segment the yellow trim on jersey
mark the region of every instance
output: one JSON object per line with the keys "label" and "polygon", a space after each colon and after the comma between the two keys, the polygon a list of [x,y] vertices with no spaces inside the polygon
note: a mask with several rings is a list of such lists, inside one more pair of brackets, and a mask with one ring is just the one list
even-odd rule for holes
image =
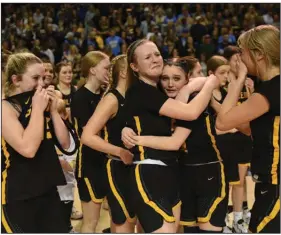
{"label": "yellow trim on jersey", "polygon": [[273,161],[271,169],[272,180],[272,184],[277,185],[278,183],[277,170],[280,159],[279,146],[279,135],[280,117],[278,116],[276,116],[274,120],[273,131],[273,146],[274,148]]}
{"label": "yellow trim on jersey", "polygon": [[172,208],[173,210],[176,209],[182,205],[182,201],[180,201]]}
{"label": "yellow trim on jersey", "polygon": [[[141,131],[143,131],[141,129],[140,120],[138,116],[134,116],[135,121],[137,130],[138,131],[138,135],[141,135]],[[139,147],[140,155],[140,160],[144,160],[144,150],[143,146],[139,146],[141,145],[137,146]]]}
{"label": "yellow trim on jersey", "polygon": [[104,139],[107,143],[108,141],[108,133],[107,128],[108,127],[104,126]]}
{"label": "yellow trim on jersey", "polygon": [[135,173],[137,185],[139,191],[145,203],[154,209],[157,213],[161,215],[165,220],[166,221],[172,223],[170,222],[175,222],[175,220],[174,216],[170,216],[160,208],[159,207],[157,204],[149,199],[142,185],[140,175],[140,169],[139,171],[140,164],[137,164],[135,169]]}
{"label": "yellow trim on jersey", "polygon": [[78,170],[78,178],[81,178],[82,176],[82,148],[83,144],[81,142],[80,144],[79,148],[78,152],[79,150],[78,161],[78,165],[79,163]]}
{"label": "yellow trim on jersey", "polygon": [[107,170],[108,178],[111,191],[112,189],[113,194],[117,200],[121,207],[124,214],[126,218],[129,222],[135,222],[135,217],[131,218],[128,211],[122,198],[119,194],[114,184],[111,172],[111,163],[112,159],[109,159],[107,163]]}
{"label": "yellow trim on jersey", "polygon": [[275,204],[272,210],[269,215],[265,217],[257,227],[257,233],[260,233],[269,222],[274,219],[279,212],[280,210],[280,199],[278,199]]}
{"label": "yellow trim on jersey", "polygon": [[239,185],[240,184],[240,180],[236,181],[233,181],[229,182],[229,185]]}
{"label": "yellow trim on jersey", "polygon": [[7,149],[6,142],[2,136],[2,147],[3,153],[5,157],[6,161],[5,159],[5,169],[2,173],[2,196],[1,194],[2,198],[2,205],[5,205],[6,203],[6,191],[7,175],[7,171],[10,166],[10,154]]}
{"label": "yellow trim on jersey", "polygon": [[88,178],[84,178],[85,182],[87,187],[92,201],[96,203],[102,203],[104,199],[102,198],[103,199],[98,199],[96,198],[90,182]]}
{"label": "yellow trim on jersey", "polygon": [[10,227],[6,219],[5,214],[2,206],[2,222],[3,226],[5,229],[7,233],[13,233],[13,232]]}
{"label": "yellow trim on jersey", "polygon": [[77,118],[74,118],[74,127],[79,140],[80,144],[78,151],[78,178],[82,178],[82,146],[83,146],[81,142],[80,141],[79,135],[78,132],[78,123]]}
{"label": "yellow trim on jersey", "polygon": [[184,226],[195,227],[197,226],[197,222],[195,221],[188,222],[186,221],[180,221],[179,224]]}
{"label": "yellow trim on jersey", "polygon": [[217,197],[214,202],[209,211],[206,217],[198,217],[198,222],[204,223],[209,221],[213,213],[220,202],[225,198],[226,194],[226,187],[224,171],[224,166],[222,162],[222,157],[221,159],[220,153],[216,145],[216,142],[214,137],[211,131],[211,128],[210,119],[208,115],[206,118],[207,131],[212,143],[212,145],[217,155],[218,160],[220,161],[219,163],[221,167],[221,193],[220,197]]}

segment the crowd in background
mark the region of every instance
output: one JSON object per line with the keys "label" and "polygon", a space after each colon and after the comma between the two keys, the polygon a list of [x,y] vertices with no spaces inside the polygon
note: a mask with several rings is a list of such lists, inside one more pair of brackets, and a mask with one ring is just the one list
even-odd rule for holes
{"label": "crowd in background", "polygon": [[90,51],[99,50],[104,52],[112,58],[115,56],[126,52],[128,46],[134,41],[141,38],[146,38],[156,43],[164,59],[192,55],[199,59],[205,74],[206,72],[206,62],[213,54],[222,54],[225,47],[229,45],[235,45],[240,33],[261,24],[272,24],[280,29],[280,4],[276,3],[253,4],[243,3],[236,4],[232,3],[184,4],[163,4],[137,3],[127,4],[122,3],[106,4],[91,4],[87,3],[79,4],[60,3],[62,4],[32,3],[28,4],[2,4],[2,43],[2,71],[9,54],[21,51],[30,51],[36,55],[46,54],[54,65],[64,59],[73,63],[74,84],[80,80],[80,58]]}

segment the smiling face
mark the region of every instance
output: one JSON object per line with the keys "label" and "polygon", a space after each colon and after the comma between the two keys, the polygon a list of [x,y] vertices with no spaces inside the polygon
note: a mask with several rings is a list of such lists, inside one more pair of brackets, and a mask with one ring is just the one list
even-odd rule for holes
{"label": "smiling face", "polygon": [[179,91],[188,81],[183,70],[183,69],[178,66],[172,65],[167,65],[165,66],[164,67],[163,72],[160,79],[160,82],[163,89],[167,95],[167,96],[171,98],[175,98],[177,95]]}
{"label": "smiling face", "polygon": [[59,81],[65,84],[71,84],[73,76],[72,67],[69,65],[65,66],[62,66],[59,73]]}
{"label": "smiling face", "polygon": [[45,70],[44,81],[44,82],[46,86],[50,85],[53,81],[54,75],[53,67],[51,63],[44,63]]}
{"label": "smiling face", "polygon": [[140,77],[144,77],[151,80],[157,80],[162,73],[163,69],[163,59],[156,45],[152,42],[146,42],[137,47],[134,53],[135,57],[136,58],[135,63],[131,63],[131,67],[132,67],[134,71],[138,73]]}
{"label": "smiling face", "polygon": [[43,81],[43,78],[45,73],[45,69],[42,63],[36,63],[28,65],[26,70],[21,76],[21,80],[18,80],[16,86],[19,90],[21,92],[26,92],[31,91],[37,87],[38,85],[38,81]]}

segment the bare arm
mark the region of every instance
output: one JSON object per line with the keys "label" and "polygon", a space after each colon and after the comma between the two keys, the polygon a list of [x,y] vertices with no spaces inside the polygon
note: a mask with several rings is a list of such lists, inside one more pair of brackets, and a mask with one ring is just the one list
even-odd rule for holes
{"label": "bare arm", "polygon": [[147,147],[160,150],[173,151],[179,150],[182,145],[191,133],[191,131],[192,130],[181,127],[176,127],[175,131],[172,136],[167,137],[161,136],[135,136],[134,138],[136,142],[134,143],[138,145]]}
{"label": "bare arm", "polygon": [[83,130],[81,138],[81,143],[82,143],[98,151],[113,155],[121,158],[123,153],[127,150],[109,143],[105,140],[101,138],[98,134],[106,124],[111,117],[117,113],[118,107],[118,102],[115,96],[111,94],[108,94],[101,100],[96,109],[94,113]]}
{"label": "bare arm", "polygon": [[18,115],[12,106],[6,101],[2,101],[2,135],[5,141],[14,149],[23,156],[27,158],[33,158],[36,154],[43,138],[44,132],[44,111],[47,106],[49,98],[46,91],[42,88],[38,88],[34,95],[32,99],[32,107],[31,114],[28,126],[24,129],[18,119]]}
{"label": "bare arm", "polygon": [[179,101],[178,100],[168,99],[161,108],[159,112],[162,115],[170,117],[175,119],[191,121],[197,119],[207,106],[211,98],[212,92],[215,87],[215,85],[210,82],[207,81],[202,89],[199,93],[192,101],[187,104]]}
{"label": "bare arm", "polygon": [[54,128],[55,133],[58,140],[60,144],[64,149],[68,149],[70,146],[70,139],[69,132],[62,119],[58,112],[57,106],[58,104],[58,98],[54,89],[54,86],[49,86],[47,89],[49,95],[51,100],[50,108],[50,112],[52,121]]}
{"label": "bare arm", "polygon": [[[216,127],[220,130],[228,130],[235,127],[242,125],[242,129],[249,129],[249,122],[269,111],[269,103],[261,94],[255,93],[249,97],[246,101],[241,104],[237,106],[238,97],[243,85],[243,83],[239,81],[233,83],[230,87],[227,95],[222,105],[216,121]],[[244,130],[243,132],[248,132]]]}
{"label": "bare arm", "polygon": [[[248,123],[244,123],[229,130],[224,130],[224,131],[217,129],[216,128],[216,133],[219,135],[229,133],[235,133],[237,130],[248,136],[252,135],[251,134],[251,131],[249,121]],[[217,115],[219,113],[222,105],[213,98],[211,100],[211,104],[212,108],[216,111]]]}

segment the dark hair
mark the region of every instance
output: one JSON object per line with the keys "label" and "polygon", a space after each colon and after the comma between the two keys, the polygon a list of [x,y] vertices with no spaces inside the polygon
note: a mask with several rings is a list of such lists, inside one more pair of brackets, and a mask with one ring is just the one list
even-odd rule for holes
{"label": "dark hair", "polygon": [[240,51],[239,47],[233,46],[227,46],[224,50],[223,56],[229,61],[233,55],[241,53],[240,52]]}
{"label": "dark hair", "polygon": [[64,61],[60,61],[62,62],[57,63],[55,67],[55,71],[58,76],[60,72],[62,67],[67,66],[71,66],[72,68],[72,64],[70,62]]}
{"label": "dark hair", "polygon": [[52,64],[49,58],[46,54],[41,53],[39,58],[41,59],[43,63],[48,63]]}
{"label": "dark hair", "polygon": [[200,61],[198,59],[192,56],[187,56],[179,58],[176,61],[181,63],[184,64],[184,70],[188,76],[192,73],[194,68],[195,68],[196,64]]}
{"label": "dark hair", "polygon": [[214,55],[216,56],[212,56],[207,62],[207,74],[210,71],[214,72],[218,69],[217,68],[223,65],[227,65],[228,63],[227,59],[222,56]]}
{"label": "dark hair", "polygon": [[131,63],[135,63],[136,62],[135,57],[135,52],[136,48],[145,43],[150,41],[146,39],[140,39],[138,40],[137,40],[130,45],[127,50],[127,60],[128,64],[127,69],[127,74],[128,78],[127,87],[129,87],[136,81],[137,81],[138,76],[137,75],[130,66]]}

